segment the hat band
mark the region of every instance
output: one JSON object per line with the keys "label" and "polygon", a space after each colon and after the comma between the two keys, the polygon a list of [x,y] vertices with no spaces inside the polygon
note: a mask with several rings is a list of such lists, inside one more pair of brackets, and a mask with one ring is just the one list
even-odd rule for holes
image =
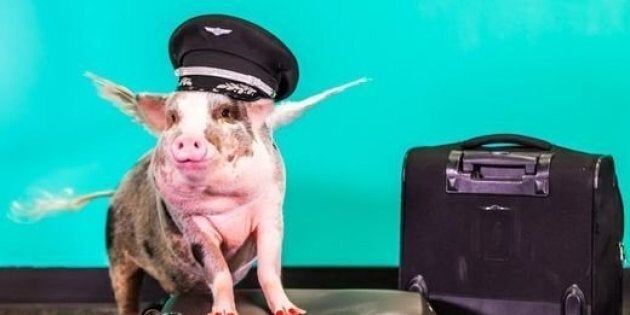
{"label": "hat band", "polygon": [[179,77],[197,75],[219,77],[247,84],[260,90],[273,98],[276,94],[275,90],[258,78],[253,76],[229,70],[211,67],[195,66],[189,67],[181,67],[175,70],[175,75]]}

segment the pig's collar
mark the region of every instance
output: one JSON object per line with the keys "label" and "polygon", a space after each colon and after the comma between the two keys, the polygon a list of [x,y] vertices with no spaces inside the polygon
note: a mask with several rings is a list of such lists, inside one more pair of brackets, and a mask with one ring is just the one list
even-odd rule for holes
{"label": "pig's collar", "polygon": [[233,98],[250,101],[256,100],[262,98],[275,98],[276,92],[273,88],[264,82],[258,77],[234,71],[214,67],[202,66],[186,66],[175,69],[175,75],[179,77],[178,87],[177,91],[207,91],[226,95]]}

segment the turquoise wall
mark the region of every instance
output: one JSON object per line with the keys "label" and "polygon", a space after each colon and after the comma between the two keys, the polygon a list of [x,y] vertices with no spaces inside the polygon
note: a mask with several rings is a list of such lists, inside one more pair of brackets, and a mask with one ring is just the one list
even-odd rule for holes
{"label": "turquoise wall", "polygon": [[[78,194],[115,186],[126,171],[157,140],[97,96],[82,72],[89,70],[122,83],[135,90],[169,92],[176,83],[167,56],[167,41],[173,29],[186,18],[205,13],[226,13],[250,19],[272,30],[293,49],[301,64],[301,81],[293,99],[298,99],[327,88],[365,75],[374,80],[321,104],[296,123],[277,132],[277,139],[285,158],[288,171],[285,254],[285,265],[398,265],[400,169],[404,153],[408,147],[456,141],[476,135],[499,132],[525,133],[584,151],[609,153],[615,156],[624,197],[630,201],[630,151],[628,141],[630,110],[630,5],[624,0],[591,1],[511,0],[461,1],[446,0],[352,1],[325,0],[309,1],[232,0],[228,1],[90,1],[0,0],[0,175],[0,208],[8,208],[12,199],[25,197],[39,188],[57,191],[73,186]],[[103,266],[107,264],[103,239],[106,200],[99,200],[78,213],[67,213],[34,224],[18,225],[0,215],[0,266]]]}

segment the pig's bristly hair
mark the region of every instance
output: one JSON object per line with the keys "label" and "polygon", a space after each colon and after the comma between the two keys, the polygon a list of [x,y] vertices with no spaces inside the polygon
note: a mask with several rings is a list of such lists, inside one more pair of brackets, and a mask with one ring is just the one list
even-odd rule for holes
{"label": "pig's bristly hair", "polygon": [[142,119],[138,111],[137,102],[133,92],[123,86],[108,80],[89,72],[85,72],[85,76],[91,79],[98,90],[101,97],[115,103],[120,110],[125,114],[134,118],[134,121],[142,123]]}
{"label": "pig's bristly hair", "polygon": [[[133,121],[143,125],[148,132],[153,132],[145,122],[140,112],[136,95],[126,87],[122,86],[90,72],[86,72],[85,76],[91,79],[98,90],[101,97],[113,103],[123,113],[131,117]],[[142,95],[143,93],[138,94]]]}
{"label": "pig's bristly hair", "polygon": [[40,191],[39,195],[30,201],[24,202],[12,201],[8,217],[15,222],[22,223],[32,223],[51,215],[62,212],[69,211],[78,211],[91,201],[98,198],[109,197],[114,194],[115,190],[109,190],[99,191],[79,196],[75,196],[72,189],[66,188],[59,194],[54,194],[44,190]]}
{"label": "pig's bristly hair", "polygon": [[340,93],[349,88],[370,81],[370,79],[364,77],[333,88],[327,90],[300,101],[288,101],[282,102],[276,107],[267,121],[269,128],[274,129],[291,122],[300,116],[305,111],[316,104],[335,94]]}

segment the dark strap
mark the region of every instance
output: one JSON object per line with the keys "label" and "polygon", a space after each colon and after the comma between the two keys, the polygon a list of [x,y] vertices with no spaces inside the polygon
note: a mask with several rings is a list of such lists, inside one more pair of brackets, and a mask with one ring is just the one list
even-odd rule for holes
{"label": "dark strap", "polygon": [[525,136],[516,134],[495,134],[491,135],[487,135],[474,138],[468,140],[461,143],[461,149],[471,149],[478,148],[485,145],[506,143],[507,144],[515,144],[526,147],[530,147],[535,148],[546,151],[550,150],[552,146],[549,142],[535,138]]}

